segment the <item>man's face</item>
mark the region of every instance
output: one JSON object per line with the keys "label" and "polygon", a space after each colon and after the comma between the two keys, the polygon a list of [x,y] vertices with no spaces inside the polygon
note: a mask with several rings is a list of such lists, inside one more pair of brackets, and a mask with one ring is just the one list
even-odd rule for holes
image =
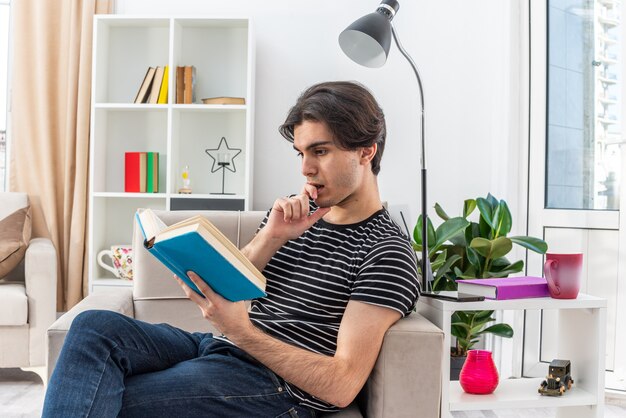
{"label": "man's face", "polygon": [[315,202],[320,207],[328,207],[350,202],[361,184],[364,170],[370,167],[365,167],[360,163],[360,150],[344,150],[337,147],[331,133],[324,122],[305,121],[294,128],[294,148],[302,160],[302,173],[306,178],[308,183],[317,188],[318,196]]}

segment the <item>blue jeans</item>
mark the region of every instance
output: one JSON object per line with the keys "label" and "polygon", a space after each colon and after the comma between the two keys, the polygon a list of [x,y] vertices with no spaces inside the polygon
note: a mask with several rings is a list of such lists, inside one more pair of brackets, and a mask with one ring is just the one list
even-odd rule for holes
{"label": "blue jeans", "polygon": [[43,412],[43,417],[236,417],[314,417],[314,410],[300,406],[284,387],[284,380],[250,356],[230,343],[214,339],[211,334],[189,333],[165,324],[150,324],[109,311],[86,311],[76,317],[69,331],[47,390]]}

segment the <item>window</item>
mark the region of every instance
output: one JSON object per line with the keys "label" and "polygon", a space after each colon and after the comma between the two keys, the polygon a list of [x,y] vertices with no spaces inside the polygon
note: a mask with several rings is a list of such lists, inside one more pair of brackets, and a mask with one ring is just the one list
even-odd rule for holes
{"label": "window", "polygon": [[545,203],[547,208],[554,209],[619,210],[619,189],[621,168],[620,145],[622,141],[620,115],[622,103],[621,92],[622,75],[621,40],[621,5],[619,0],[549,0],[548,5],[548,92],[546,172],[547,178]]}
{"label": "window", "polygon": [[6,133],[7,129],[8,76],[9,41],[10,5],[10,1],[6,0],[0,0],[0,191],[5,191],[7,187],[7,137]]}

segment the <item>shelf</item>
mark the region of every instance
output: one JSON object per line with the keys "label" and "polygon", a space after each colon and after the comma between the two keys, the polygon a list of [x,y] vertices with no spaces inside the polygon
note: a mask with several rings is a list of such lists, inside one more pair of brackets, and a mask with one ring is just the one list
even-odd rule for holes
{"label": "shelf", "polygon": [[[142,16],[98,15],[94,21],[91,121],[88,247],[89,291],[132,286],[132,282],[116,279],[96,262],[97,253],[114,245],[132,243],[134,215],[139,207],[157,210],[247,210],[251,203],[254,118],[254,40],[250,19],[241,17]],[[158,193],[125,193],[125,156],[126,152],[155,152],[159,154]],[[169,66],[168,103],[162,104],[133,103],[148,67]],[[181,66],[195,66],[194,104],[176,104],[176,69]],[[230,167],[236,171],[210,172],[214,169],[210,151],[218,147],[222,137],[226,138],[230,149],[241,150]],[[245,97],[246,105],[201,104],[202,97]],[[187,166],[194,195],[181,195],[177,193],[183,182],[182,173]],[[237,193],[233,195],[212,195],[222,190]]]}
{"label": "shelf", "polygon": [[124,103],[98,103],[94,105],[96,109],[104,109],[132,111],[140,111],[149,110],[166,111],[167,109],[167,104],[146,104]]}
{"label": "shelf", "polygon": [[189,104],[176,104],[171,106],[176,110],[193,111],[206,112],[210,112],[237,111],[243,111],[247,110],[247,105],[221,105]]}
{"label": "shelf", "polygon": [[475,395],[464,393],[458,381],[450,382],[450,411],[475,410],[492,410],[499,409],[559,407],[597,405],[597,399],[593,394],[577,387],[576,384],[562,396],[556,397],[540,395],[537,390],[544,378],[524,378],[520,379],[507,379],[500,382],[494,393],[487,395]]}
{"label": "shelf", "polygon": [[503,300],[486,300],[478,302],[455,302],[425,297],[420,298],[420,302],[434,307],[441,310],[450,311],[485,310],[506,310],[545,309],[568,309],[595,308],[606,307],[606,300],[589,295],[580,293],[577,299],[555,299],[550,297]]}
{"label": "shelf", "polygon": [[[245,198],[241,195],[196,195],[196,197],[190,198],[179,198],[172,196],[170,203],[170,210],[229,210],[240,211],[245,210]],[[206,196],[204,197],[197,197],[199,196]],[[213,196],[218,196],[217,198]]]}
{"label": "shelf", "polygon": [[[209,112],[234,111],[246,111],[248,107],[247,105],[218,105],[214,104],[210,105],[198,104],[172,104],[171,107],[176,110]],[[170,105],[166,104],[146,104],[124,103],[98,103],[94,105],[96,109],[122,110],[129,111],[140,111],[149,110],[166,111]]]}
{"label": "shelf", "polygon": [[162,199],[166,197],[166,193],[137,193],[115,192],[96,192],[92,195],[97,198],[130,198],[153,199]]}
{"label": "shelf", "polygon": [[607,300],[581,293],[576,299],[554,299],[549,297],[506,300],[488,300],[477,302],[455,302],[423,297],[418,301],[418,312],[444,331],[444,347],[452,346],[451,320],[453,311],[484,310],[545,310],[557,314],[558,326],[555,330],[555,336],[560,344],[554,358],[569,359],[572,363],[573,388],[561,397],[544,396],[538,393],[538,389],[548,370],[548,364],[542,363],[536,366],[529,364],[527,368],[533,367],[531,376],[539,377],[502,379],[492,395],[473,395],[464,393],[458,382],[450,382],[449,378],[450,368],[449,357],[445,356],[442,363],[442,373],[441,416],[447,418],[452,416],[451,411],[529,408],[564,408],[557,411],[557,416],[573,416],[581,418],[599,418],[604,402],[604,385],[606,320]]}
{"label": "shelf", "polygon": [[171,197],[173,199],[245,199],[245,196],[241,194],[221,195],[223,194],[195,194],[172,194]]}

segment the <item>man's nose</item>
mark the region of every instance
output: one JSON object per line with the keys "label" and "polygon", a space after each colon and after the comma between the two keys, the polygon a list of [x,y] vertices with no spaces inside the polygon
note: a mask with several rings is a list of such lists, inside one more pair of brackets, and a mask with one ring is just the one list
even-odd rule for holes
{"label": "man's nose", "polygon": [[309,158],[307,156],[303,156],[302,159],[302,173],[305,177],[309,177],[315,174],[316,172],[316,168],[314,162]]}

